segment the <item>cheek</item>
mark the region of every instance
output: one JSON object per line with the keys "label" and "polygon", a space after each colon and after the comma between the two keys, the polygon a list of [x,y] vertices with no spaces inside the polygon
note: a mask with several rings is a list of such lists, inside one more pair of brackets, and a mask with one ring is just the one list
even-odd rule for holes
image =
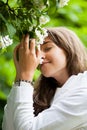
{"label": "cheek", "polygon": [[66,66],[67,63],[66,56],[64,53],[64,52],[59,53],[61,52],[55,52],[55,55],[53,55],[53,63],[54,61],[56,65],[57,64],[61,66]]}

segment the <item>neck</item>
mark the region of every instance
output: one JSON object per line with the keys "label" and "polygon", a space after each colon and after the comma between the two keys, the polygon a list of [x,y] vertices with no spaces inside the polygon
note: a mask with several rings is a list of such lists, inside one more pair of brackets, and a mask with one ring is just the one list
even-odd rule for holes
{"label": "neck", "polygon": [[66,72],[68,71],[61,71],[63,72],[59,72],[54,78],[61,84],[59,85],[62,85],[68,80],[69,76],[70,75]]}

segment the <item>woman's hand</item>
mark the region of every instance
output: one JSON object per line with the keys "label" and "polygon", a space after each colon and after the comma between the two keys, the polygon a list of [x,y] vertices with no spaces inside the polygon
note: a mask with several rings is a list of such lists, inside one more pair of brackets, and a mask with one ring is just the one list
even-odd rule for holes
{"label": "woman's hand", "polygon": [[[16,77],[17,81],[19,79],[25,80],[29,80],[32,81],[35,69],[36,69],[40,62],[40,56],[41,58],[40,54],[40,50],[37,49],[39,48],[35,49],[35,39],[32,39],[30,43],[29,42],[29,35],[25,35],[27,36],[23,36],[21,43],[17,46],[16,47],[14,51],[14,61],[16,69]],[[17,53],[18,51],[18,59],[19,59],[18,61],[16,55]]]}

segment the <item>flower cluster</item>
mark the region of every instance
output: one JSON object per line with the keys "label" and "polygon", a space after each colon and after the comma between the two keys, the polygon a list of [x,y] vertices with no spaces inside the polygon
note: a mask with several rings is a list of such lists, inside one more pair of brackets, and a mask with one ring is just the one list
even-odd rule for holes
{"label": "flower cluster", "polygon": [[1,49],[5,48],[13,43],[13,40],[8,37],[10,36],[6,35],[5,37],[0,36],[0,48],[3,48]]}
{"label": "flower cluster", "polygon": [[40,30],[36,28],[35,30],[36,40],[36,45],[43,44],[43,40],[46,39],[44,38],[48,36],[47,30],[45,28],[41,28],[41,30]]}
{"label": "flower cluster", "polygon": [[[0,48],[5,48],[10,45],[12,44],[12,39],[11,41],[10,36],[13,40],[15,35],[16,36],[20,38],[20,36],[24,34],[29,33],[31,39],[33,36],[36,40],[36,45],[41,44],[42,44],[45,37],[47,37],[47,33],[46,29],[43,28],[46,23],[49,22],[50,19],[48,15],[48,10],[50,6],[51,0],[19,0],[11,0],[13,1],[5,0],[1,0],[0,3],[0,22],[1,26],[0,33]],[[56,1],[59,6],[57,7],[61,7],[66,6],[69,0],[56,0]]]}
{"label": "flower cluster", "polygon": [[59,3],[59,7],[65,7],[63,6],[68,5],[69,0],[60,0]]}
{"label": "flower cluster", "polygon": [[44,39],[44,38],[48,36],[47,31],[45,28],[41,28],[41,26],[47,23],[47,21],[48,23],[50,19],[49,18],[49,17],[42,15],[39,19],[39,24],[38,28],[35,29],[36,41],[37,46],[38,44],[42,44]]}

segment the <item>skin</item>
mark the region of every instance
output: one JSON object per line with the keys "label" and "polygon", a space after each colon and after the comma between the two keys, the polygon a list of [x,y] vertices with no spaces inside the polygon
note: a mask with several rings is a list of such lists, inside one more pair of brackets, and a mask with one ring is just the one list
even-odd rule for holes
{"label": "skin", "polygon": [[[23,36],[21,43],[17,46],[16,47],[14,50],[14,61],[16,69],[16,80],[17,80],[19,79],[32,81],[34,73],[35,70],[40,62],[40,56],[41,58],[40,52],[37,48],[37,50],[35,50],[35,39],[32,39],[30,44],[29,46],[29,35],[25,35],[27,36]],[[17,61],[16,55],[17,49],[19,52],[19,61]],[[30,49],[29,47],[30,46]]]}
{"label": "skin", "polygon": [[[40,66],[41,71],[44,76],[47,77],[51,77],[55,78],[59,83],[60,81],[60,84],[64,84],[68,78],[69,77],[68,74],[66,67],[66,57],[65,52],[54,43],[47,37],[44,42],[45,43],[41,45],[41,49],[39,50],[37,49],[36,51],[35,46],[35,39],[32,39],[30,44],[29,46],[29,36],[27,35],[25,36],[23,36],[21,43],[15,48],[14,53],[14,61],[16,69],[16,80],[21,79],[25,80],[29,80],[32,81],[35,70],[39,64],[40,62],[41,57],[43,59],[43,63]],[[17,61],[16,55],[17,49],[19,52],[19,61]],[[30,49],[29,47],[30,46]]]}
{"label": "skin", "polygon": [[43,59],[43,63],[40,68],[41,68],[41,70],[42,74],[46,77],[51,77],[55,78],[59,83],[60,81],[60,84],[64,84],[68,78],[69,77],[66,67],[66,62],[67,64],[66,60],[66,56],[64,51],[62,50],[64,49],[59,48],[55,43],[48,38],[46,38],[44,44],[41,45],[41,50]]}

